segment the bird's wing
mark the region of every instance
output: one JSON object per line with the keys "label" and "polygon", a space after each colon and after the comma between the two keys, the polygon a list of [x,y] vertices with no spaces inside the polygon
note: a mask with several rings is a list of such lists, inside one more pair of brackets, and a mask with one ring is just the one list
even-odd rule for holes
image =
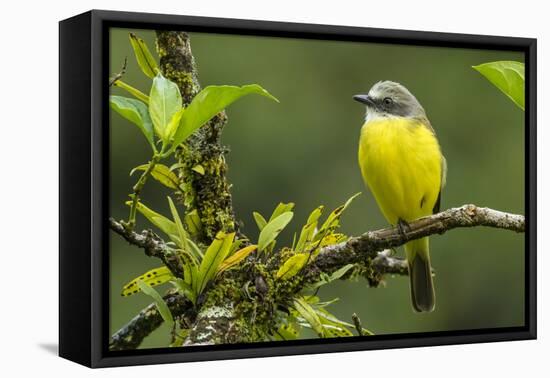
{"label": "bird's wing", "polygon": [[445,158],[442,154],[441,157],[441,178],[440,191],[439,191],[437,199],[432,212],[434,214],[439,212],[440,211],[441,199],[441,194],[444,187],[446,183],[447,167],[447,163]]}

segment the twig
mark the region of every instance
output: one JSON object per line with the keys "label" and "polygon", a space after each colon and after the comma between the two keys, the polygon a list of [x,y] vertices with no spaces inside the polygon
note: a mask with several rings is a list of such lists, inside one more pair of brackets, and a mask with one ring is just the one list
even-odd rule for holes
{"label": "twig", "polygon": [[359,336],[363,336],[366,334],[363,332],[363,328],[360,319],[356,313],[353,313],[352,316],[353,323],[357,332]]}
{"label": "twig", "polygon": [[118,73],[113,77],[109,80],[109,87],[110,87],[115,84],[115,82],[121,79],[126,72],[127,64],[127,57],[125,57],[123,65],[120,72]]}
{"label": "twig", "polygon": [[112,218],[109,218],[109,225],[111,229],[122,237],[131,244],[143,249],[147,256],[159,258],[170,270],[175,277],[182,277],[183,273],[183,269],[177,256],[167,245],[162,239],[150,230],[143,230],[140,234],[125,228],[121,222],[118,222]]}

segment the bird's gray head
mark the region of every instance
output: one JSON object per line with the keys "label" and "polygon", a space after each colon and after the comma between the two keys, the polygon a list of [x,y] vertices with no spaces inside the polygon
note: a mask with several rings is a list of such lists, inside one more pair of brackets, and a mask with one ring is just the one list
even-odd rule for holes
{"label": "bird's gray head", "polygon": [[390,81],[380,81],[373,86],[367,94],[361,94],[353,96],[353,99],[366,105],[367,109],[367,119],[371,118],[392,116],[412,118],[426,118],[424,109],[412,93],[402,85],[398,83]]}

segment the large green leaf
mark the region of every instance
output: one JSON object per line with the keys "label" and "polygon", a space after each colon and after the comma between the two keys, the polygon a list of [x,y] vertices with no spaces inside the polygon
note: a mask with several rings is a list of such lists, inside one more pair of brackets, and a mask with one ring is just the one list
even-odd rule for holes
{"label": "large green leaf", "polygon": [[525,93],[524,84],[525,70],[524,63],[513,61],[496,61],[473,66],[473,68],[479,72],[514,102],[519,107],[524,111]]}
{"label": "large green leaf", "polygon": [[209,86],[205,88],[196,95],[181,117],[180,123],[175,133],[173,144],[169,152],[172,151],[195,131],[228,106],[243,96],[250,94],[256,94],[264,96],[278,102],[279,101],[259,85],[253,84],[240,87],[236,86]]}
{"label": "large green leaf", "polygon": [[235,233],[226,234],[219,231],[215,238],[207,249],[199,268],[199,276],[197,280],[196,289],[197,294],[200,294],[206,286],[209,281],[216,275],[218,269],[229,253]]}
{"label": "large green leaf", "polygon": [[153,79],[160,71],[156,62],[149,50],[147,46],[143,40],[132,33],[129,34],[130,41],[136,57],[138,64],[145,75]]}
{"label": "large green leaf", "polygon": [[169,137],[166,132],[169,124],[174,116],[182,109],[182,98],[177,85],[159,74],[154,78],[149,97],[149,111],[155,132],[165,143]]}
{"label": "large green leaf", "polygon": [[146,294],[153,298],[156,305],[164,321],[169,324],[170,327],[172,327],[174,320],[169,308],[166,303],[158,292],[153,288],[143,281],[139,280],[138,279],[137,284],[141,291]]}
{"label": "large green leaf", "polygon": [[258,241],[258,250],[261,252],[274,241],[279,234],[288,224],[292,220],[293,216],[293,212],[285,212],[266,224],[260,233]]}
{"label": "large green leaf", "polygon": [[137,125],[150,144],[154,149],[154,138],[153,125],[146,105],[142,102],[138,100],[120,96],[110,95],[110,105],[112,109],[128,120]]}

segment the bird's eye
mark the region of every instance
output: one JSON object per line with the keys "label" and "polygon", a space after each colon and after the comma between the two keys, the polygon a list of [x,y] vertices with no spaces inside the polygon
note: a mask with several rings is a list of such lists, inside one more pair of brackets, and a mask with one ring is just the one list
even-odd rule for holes
{"label": "bird's eye", "polygon": [[387,97],[383,99],[383,101],[385,105],[389,105],[393,104],[393,100],[389,97]]}

